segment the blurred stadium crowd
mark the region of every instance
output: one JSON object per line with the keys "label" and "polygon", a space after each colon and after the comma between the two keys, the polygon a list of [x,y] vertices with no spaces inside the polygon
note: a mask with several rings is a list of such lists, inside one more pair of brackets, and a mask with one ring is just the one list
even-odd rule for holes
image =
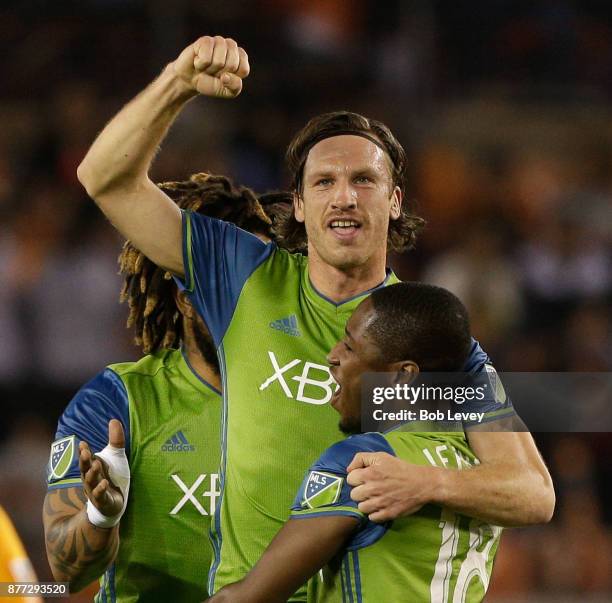
{"label": "blurred stadium crowd", "polygon": [[[415,251],[392,260],[399,277],[433,282],[454,290],[469,307],[474,333],[501,371],[611,371],[612,357],[612,8],[605,2],[474,0],[470,4],[424,1],[260,0],[248,3],[231,0],[87,0],[53,3],[25,0],[0,7],[0,124],[0,390],[3,420],[0,426],[0,500],[18,526],[41,579],[48,579],[40,517],[44,490],[44,469],[57,417],[76,389],[108,363],[137,358],[138,352],[124,327],[126,309],[118,305],[120,283],[115,262],[122,243],[76,181],[76,167],[103,123],[189,41],[202,34],[232,35],[250,53],[252,72],[242,97],[235,102],[194,101],[165,143],[152,175],[158,180],[179,179],[199,170],[222,173],[261,192],[287,185],[282,162],[284,147],[306,119],[325,110],[347,108],[387,122],[411,156],[408,197],[428,223]],[[602,434],[535,434],[555,478],[558,499],[556,516],[548,527],[506,532],[492,582],[491,601],[586,600],[612,593],[612,435]]]}

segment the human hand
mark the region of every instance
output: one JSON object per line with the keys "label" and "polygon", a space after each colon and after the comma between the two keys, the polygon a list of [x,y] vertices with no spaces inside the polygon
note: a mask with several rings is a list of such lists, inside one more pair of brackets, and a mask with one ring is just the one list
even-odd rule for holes
{"label": "human hand", "polygon": [[203,95],[224,98],[234,98],[239,95],[242,89],[242,80],[248,76],[250,69],[247,53],[231,38],[203,36],[183,50],[179,56],[171,65],[176,75],[185,84],[193,90]]}
{"label": "human hand", "polygon": [[[111,517],[118,515],[122,511],[124,504],[124,499],[120,490],[110,479],[106,462],[92,453],[87,442],[81,441],[79,445],[79,466],[85,492],[89,500],[104,516]],[[111,419],[108,425],[109,433],[108,444],[120,450],[125,447],[125,437],[122,424],[117,419]]]}
{"label": "human hand", "polygon": [[433,500],[433,493],[438,484],[439,468],[413,465],[385,452],[361,452],[356,454],[348,468],[348,484],[352,486],[351,498],[359,503],[359,510],[367,514],[370,520],[377,522],[384,522],[415,513],[425,504]]}

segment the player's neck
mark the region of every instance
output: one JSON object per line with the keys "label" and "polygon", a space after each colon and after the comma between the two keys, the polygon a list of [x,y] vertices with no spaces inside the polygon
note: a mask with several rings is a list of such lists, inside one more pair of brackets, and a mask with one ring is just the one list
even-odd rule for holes
{"label": "player's neck", "polygon": [[184,334],[182,345],[185,355],[190,366],[195,373],[202,379],[218,390],[221,390],[221,382],[219,373],[205,360],[200,351],[193,336],[189,335],[186,330]]}
{"label": "player's neck", "polygon": [[316,254],[309,254],[309,276],[312,284],[321,294],[337,303],[354,297],[379,285],[384,281],[386,274],[384,259],[358,266],[342,269],[335,267],[325,262]]}

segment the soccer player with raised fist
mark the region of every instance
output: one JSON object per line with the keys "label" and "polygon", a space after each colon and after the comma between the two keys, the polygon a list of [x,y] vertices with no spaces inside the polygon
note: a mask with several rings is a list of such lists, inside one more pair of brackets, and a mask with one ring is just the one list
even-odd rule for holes
{"label": "soccer player with raised fist", "polygon": [[[398,280],[386,266],[388,250],[402,251],[411,247],[423,221],[409,213],[404,202],[406,154],[385,124],[344,110],[315,117],[295,136],[288,149],[287,160],[292,177],[293,215],[279,228],[279,244],[295,250],[306,244],[308,257],[257,240],[229,224],[179,209],[150,180],[148,173],[158,147],[185,105],[198,94],[204,97],[235,98],[250,70],[246,53],[230,39],[204,36],[186,48],[157,78],[114,117],[96,139],[78,169],[78,178],[109,220],[149,258],[176,275],[211,332],[223,373],[222,493],[212,526],[215,555],[209,576],[209,593],[244,577],[287,518],[295,487],[313,459],[341,437],[330,401],[336,387],[325,358],[331,348],[343,336],[346,323],[358,304],[372,292]],[[516,418],[511,402],[490,397],[465,410],[482,412],[488,428],[464,424],[471,449],[480,460],[478,489],[467,479],[458,481],[450,496],[469,516],[486,518],[499,525],[525,525],[549,520],[555,504],[551,480],[528,431],[492,431],[503,422],[511,428]],[[382,493],[399,480],[380,480],[379,467],[362,466],[358,466],[360,505],[391,518],[410,511],[410,505],[389,508]],[[481,372],[490,360],[474,339],[463,370]],[[290,600],[306,601],[304,587]],[[408,489],[427,488],[412,479]],[[384,470],[397,473],[395,466],[385,465]]]}

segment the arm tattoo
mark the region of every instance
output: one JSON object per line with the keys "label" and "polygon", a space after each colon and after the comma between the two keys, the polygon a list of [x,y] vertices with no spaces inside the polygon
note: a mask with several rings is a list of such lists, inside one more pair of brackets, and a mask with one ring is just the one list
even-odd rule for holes
{"label": "arm tattoo", "polygon": [[85,508],[88,499],[81,487],[71,487],[49,491],[46,496],[43,509],[47,554],[50,565],[56,578],[71,581],[73,588],[83,587],[100,576],[114,559],[119,545],[118,528],[104,529],[92,525],[86,517]]}

